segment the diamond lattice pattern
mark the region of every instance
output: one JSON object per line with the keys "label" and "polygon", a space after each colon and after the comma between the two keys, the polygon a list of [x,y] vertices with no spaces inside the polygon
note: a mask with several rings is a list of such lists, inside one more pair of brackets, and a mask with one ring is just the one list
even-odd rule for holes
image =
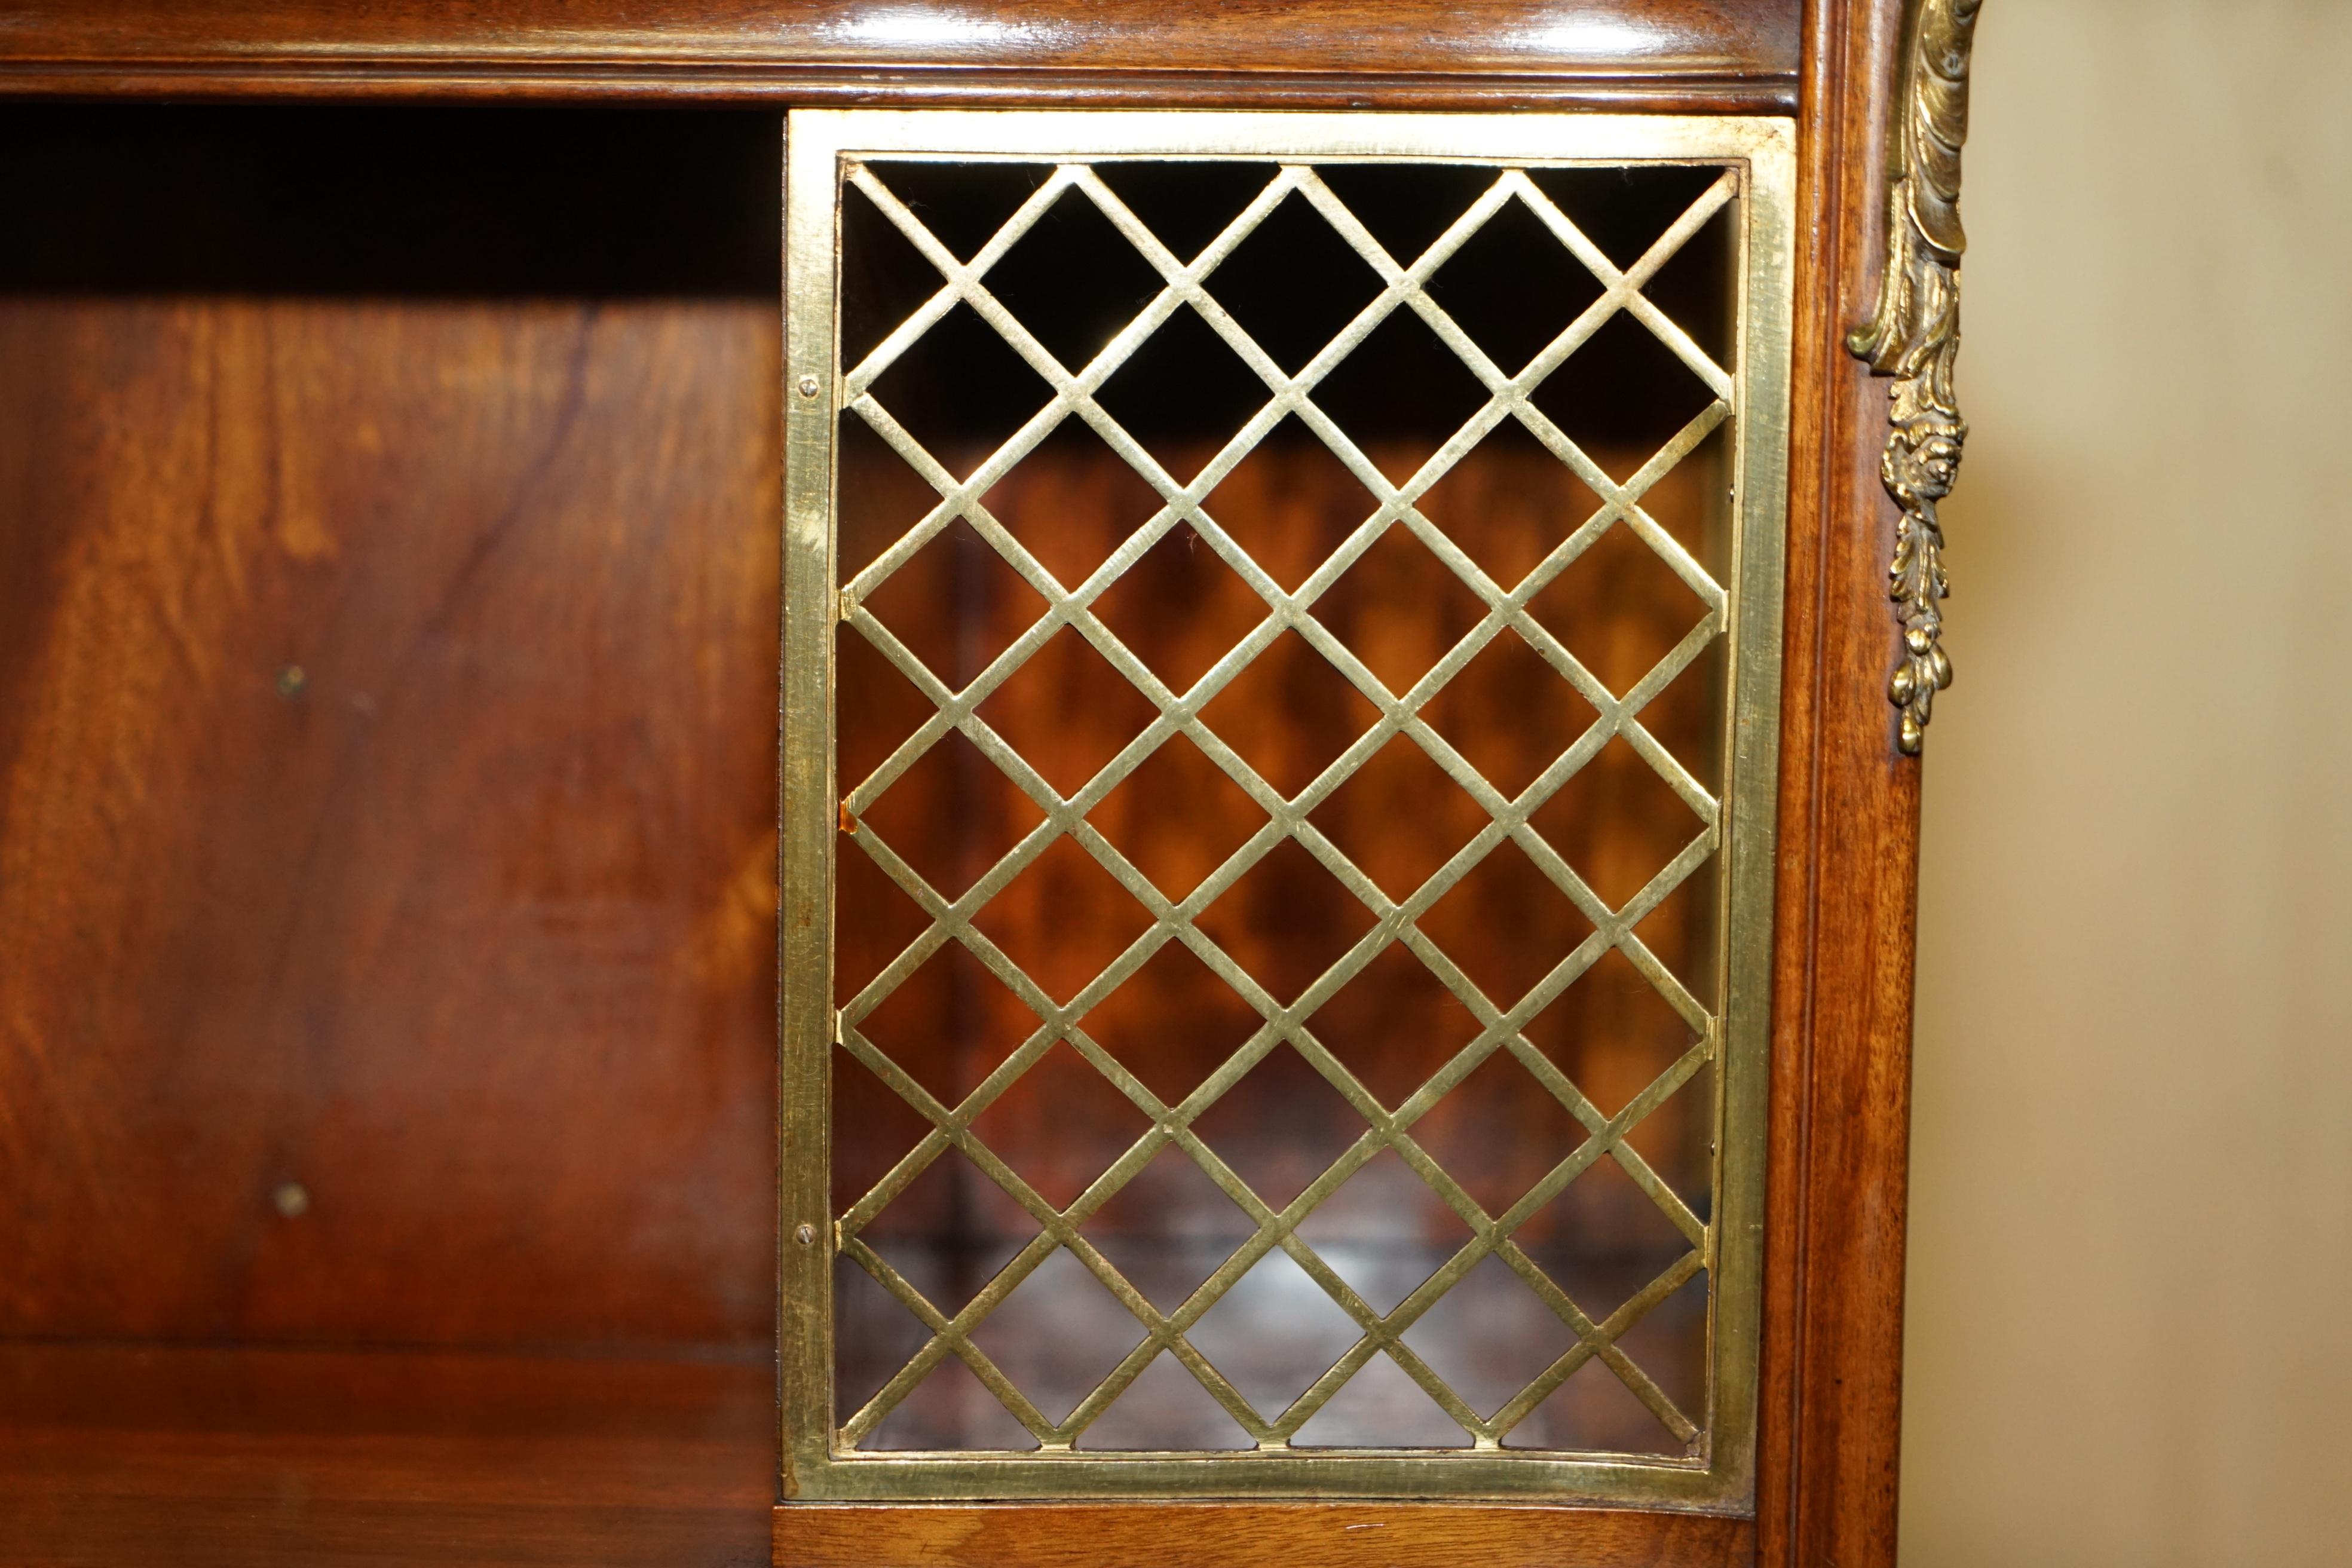
{"label": "diamond lattice pattern", "polygon": [[[1708,1268],[1707,1203],[1675,1192],[1626,1135],[1714,1059],[1718,1018],[1645,944],[1636,928],[1715,856],[1724,829],[1718,800],[1643,723],[1643,710],[1725,631],[1726,589],[1642,506],[1644,494],[1734,414],[1735,379],[1642,293],[1645,285],[1738,192],[1728,171],[1621,270],[1521,167],[1488,169],[1482,192],[1420,255],[1394,257],[1311,166],[1283,166],[1197,255],[1175,254],[1087,163],[1040,164],[1032,194],[964,260],[886,182],[889,165],[850,165],[845,177],[938,273],[936,292],[842,376],[843,422],[869,428],[937,496],[927,515],[842,585],[841,616],[929,701],[929,713],[868,776],[844,782],[842,855],[866,855],[926,916],[922,933],[839,1007],[840,1072],[872,1072],[929,1128],[837,1220],[840,1250],[921,1323],[921,1347],[840,1426],[844,1447],[864,1447],[930,1374],[960,1361],[1041,1449],[1074,1448],[1149,1369],[1164,1382],[1170,1357],[1257,1447],[1286,1448],[1367,1367],[1367,1388],[1409,1379],[1462,1434],[1442,1441],[1423,1421],[1401,1447],[1489,1450],[1510,1440],[1548,1396],[1596,1360],[1654,1417],[1669,1452],[1703,1452],[1705,1407],[1682,1408],[1623,1346],[1625,1332]],[[1115,229],[1159,285],[1086,363],[1068,364],[990,289],[990,271],[1069,198]],[[1535,390],[1613,321],[1644,330],[1707,390],[1708,405],[1621,483],[1540,409]],[[1601,504],[1516,582],[1499,583],[1418,504],[1479,443],[1507,423],[1538,444]],[[1613,529],[1636,540],[1694,595],[1703,617],[1637,681],[1612,692],[1528,607]],[[982,461],[960,475],[895,417],[877,384],[935,328],[969,311],[1035,375],[1045,400]],[[1386,471],[1317,400],[1318,387],[1378,331],[1417,320],[1483,389],[1483,404],[1408,475]],[[1159,510],[1076,581],[1052,572],[983,499],[1049,437],[1088,430],[1158,496]],[[1262,384],[1257,410],[1195,473],[1174,473],[1107,411],[1097,395],[1171,321],[1209,330]],[[1377,292],[1293,373],[1219,302],[1219,268],[1279,211],[1369,268]],[[1688,843],[1613,907],[1531,820],[1590,762],[1621,740],[1690,812]],[[1221,524],[1208,500],[1286,420],[1303,426],[1370,498],[1370,510],[1285,583]],[[1687,1048],[1610,1116],[1530,1038],[1529,1025],[1613,950],[1687,1026]],[[1540,231],[1591,284],[1587,304],[1520,368],[1502,366],[1433,299],[1432,278],[1506,214],[1513,234]],[[886,584],[951,536],[983,542],[1043,611],[1024,631],[942,678],[874,611]],[[891,1209],[940,1160],[970,1161],[1035,1234],[970,1295],[931,1300],[879,1249]],[[1359,974],[1402,962],[1459,1002],[1468,1039],[1412,1093],[1384,1102],[1318,1036],[1319,1014]],[[1429,717],[1448,684],[1489,650],[1549,668],[1595,718],[1530,779],[1489,780]],[[900,986],[957,946],[1009,993],[1025,1035],[982,1077],[919,1082],[866,1030]],[[1680,1257],[1620,1300],[1581,1303],[1516,1233],[1602,1163],[1679,1240]],[[1203,1077],[1159,1075],[1165,1099],[1083,1026],[1124,984],[1175,951],[1221,981],[1244,1020]],[[1062,1279],[1074,1261],[1133,1321],[1131,1349],[1072,1388],[1025,1388],[984,1350],[983,1326],[1029,1283]],[[1139,696],[1133,736],[1113,753],[1045,769],[989,722],[989,699],[1058,644],[1055,658],[1100,659]],[[889,792],[951,742],[982,756],[1019,800],[1001,858],[934,884],[890,836]],[[1454,1249],[1416,1289],[1364,1292],[1304,1237],[1346,1230],[1301,1224],[1373,1163],[1424,1186]],[[1094,1243],[1096,1217],[1172,1150],[1233,1205],[1201,1278],[1148,1293]],[[1263,1194],[1195,1128],[1237,1085],[1276,1068],[1319,1080],[1354,1113],[1360,1133]],[[1096,605],[1171,535],[1237,579],[1233,645],[1160,669],[1133,652]],[[1220,695],[1274,658],[1308,660],[1369,718],[1344,748],[1272,780],[1211,722]],[[1535,1366],[1475,1401],[1415,1352],[1413,1330],[1471,1277],[1523,1284],[1551,1330]],[[1281,856],[1314,862],[1355,915],[1273,984],[1213,939],[1210,912]],[[1318,608],[1355,566],[1391,556],[1432,574],[1458,612],[1434,661],[1372,668]],[[1195,1343],[1194,1331],[1237,1287],[1276,1260],[1339,1331],[1286,1382],[1230,1375]],[[1442,1101],[1474,1075],[1505,1068],[1568,1132],[1540,1169],[1503,1184],[1454,1171],[1433,1154]],[[1132,917],[1047,984],[990,938],[989,903],[1031,874],[1115,883]],[[1192,767],[1234,809],[1183,877],[1147,875],[1093,816],[1139,768]],[[1543,973],[1495,978],[1434,936],[1451,893],[1474,903],[1489,884],[1570,906],[1591,933]],[[1319,829],[1316,812],[1376,759],[1425,798],[1458,805],[1460,846],[1440,865],[1396,866]],[[1097,1074],[1117,1116],[1084,1102],[1101,1167],[1033,1181],[981,1134],[1048,1068]]]}

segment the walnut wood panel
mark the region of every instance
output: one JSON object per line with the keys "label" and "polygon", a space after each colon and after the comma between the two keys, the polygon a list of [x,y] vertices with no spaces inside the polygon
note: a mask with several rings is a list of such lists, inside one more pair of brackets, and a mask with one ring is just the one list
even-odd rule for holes
{"label": "walnut wood panel", "polygon": [[12,1563],[256,1568],[292,1565],[601,1564],[613,1568],[718,1568],[758,1563],[766,1550],[773,1444],[772,1378],[765,1361],[686,1362],[291,1350],[0,1345],[0,1555]]}
{"label": "walnut wood panel", "polygon": [[1791,524],[1784,698],[1767,1290],[1759,1462],[1759,1563],[1769,1568],[1884,1568],[1895,1560],[1919,763],[1896,752],[1897,712],[1884,695],[1896,641],[1887,624],[1885,574],[1896,518],[1875,473],[1887,416],[1886,387],[1844,350],[1843,336],[1870,309],[1884,206],[1885,142],[1901,0],[1830,0],[1810,10],[1801,163],[1801,257],[1791,443]]}
{"label": "walnut wood panel", "polygon": [[[34,237],[0,272],[0,1310],[5,1334],[495,1342],[769,1342],[772,1321],[777,340],[773,300],[628,250],[629,226],[661,216],[655,169],[614,159],[631,138],[723,162],[730,134],[756,139],[744,174],[772,201],[774,125],[567,115],[534,128],[478,114],[140,112],[103,132],[80,112],[10,122],[42,181],[12,169],[16,233]],[[540,160],[569,135],[621,237],[586,277],[561,251],[601,237],[575,218],[541,236],[501,226],[497,195],[560,174]],[[48,294],[61,232],[119,244],[112,294]],[[542,261],[570,264],[575,296],[496,296]],[[301,177],[315,161],[370,193],[366,222]],[[208,241],[174,226],[218,204],[250,221]],[[670,234],[682,253],[723,245],[725,213]],[[531,197],[508,197],[519,226],[545,216]],[[308,1211],[281,1213],[286,1183],[300,1184]]]}
{"label": "walnut wood panel", "polygon": [[1557,1563],[1562,1568],[1741,1568],[1753,1560],[1753,1521],[1716,1517],[1607,1510],[1400,1504],[1140,1504],[1002,1506],[905,1506],[794,1503],[775,1508],[773,1568],[1097,1568],[1104,1563],[1145,1560],[1171,1568],[1225,1568],[1243,1563],[1300,1563],[1325,1568],[1468,1568],[1473,1565]]}
{"label": "walnut wood panel", "polygon": [[1539,101],[1565,97],[1755,108],[1789,102],[1798,62],[1798,0],[1600,0],[1566,14],[1547,0],[1510,0],[1473,7],[1370,0],[1223,0],[1181,6],[1140,0],[925,7],[855,1],[506,0],[456,8],[415,0],[357,7],[327,0],[261,0],[243,5],[145,0],[94,7],[70,0],[17,0],[0,14],[0,91],[52,93],[453,94],[758,98],[796,101]]}

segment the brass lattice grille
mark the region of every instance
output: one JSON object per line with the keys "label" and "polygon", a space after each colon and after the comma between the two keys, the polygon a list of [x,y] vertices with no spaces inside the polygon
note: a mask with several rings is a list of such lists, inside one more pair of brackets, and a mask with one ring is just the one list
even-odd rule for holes
{"label": "brass lattice grille", "polygon": [[[1328,142],[1331,121],[1257,116],[794,116],[792,371],[794,407],[790,616],[805,616],[812,576],[830,588],[829,480],[835,419],[861,423],[938,496],[926,516],[839,585],[829,616],[866,641],[929,702],[928,716],[867,776],[821,785],[830,766],[788,681],[788,877],[803,891],[794,842],[868,857],[926,917],[921,933],[851,994],[831,998],[815,1051],[840,1050],[919,1112],[929,1131],[818,1237],[882,1286],[929,1336],[871,1397],[791,1440],[837,1475],[888,1465],[902,1496],[1163,1488],[1145,1461],[1086,1449],[1085,1434],[1167,1352],[1257,1447],[1246,1459],[1192,1460],[1185,1489],[1234,1486],[1230,1467],[1285,1456],[1314,1416],[1376,1358],[1386,1358],[1462,1429],[1464,1449],[1414,1458],[1455,1467],[1549,1458],[1504,1448],[1528,1415],[1589,1362],[1603,1364],[1670,1437],[1675,1456],[1649,1467],[1718,1482],[1738,1467],[1752,1375],[1752,1209],[1741,1182],[1761,1120],[1727,1052],[1759,1053],[1761,1037],[1726,1020],[1759,1004],[1696,995],[1635,930],[1688,879],[1727,876],[1718,850],[1757,816],[1753,734],[1733,733],[1728,786],[1719,797],[1643,725],[1643,710],[1716,641],[1772,624],[1643,509],[1643,498],[1721,426],[1741,447],[1742,522],[1734,575],[1776,559],[1746,522],[1757,496],[1759,392],[1757,278],[1786,275],[1758,200],[1759,162],[1784,183],[1785,142],[1751,121],[1585,121],[1556,150],[1563,121],[1423,120],[1461,145],[1403,149],[1489,163],[1477,195],[1418,255],[1392,256],[1317,168],[1364,153]],[[1157,293],[1084,364],[1067,365],[990,288],[991,271],[1071,195],[1089,203],[1157,275]],[[1218,300],[1218,270],[1277,210],[1301,201],[1379,278],[1380,291],[1294,374]],[[1408,477],[1394,480],[1316,399],[1317,387],[1396,312],[1416,317],[1477,380],[1485,402]],[[977,315],[1051,391],[1046,403],[975,465],[942,461],[877,396],[876,384],[959,308]],[[1621,483],[1539,407],[1532,394],[1604,326],[1636,321],[1706,388],[1706,405]],[[1418,505],[1473,447],[1514,420],[1600,500],[1516,582],[1499,582]],[[1612,529],[1632,534],[1694,595],[1704,614],[1671,649],[1622,691],[1602,683],[1528,605]],[[1430,279],[1501,214],[1517,207],[1597,282],[1600,295],[1522,367],[1499,365],[1431,295]],[[1264,384],[1263,405],[1195,473],[1173,472],[1105,408],[1097,395],[1173,318],[1191,311]],[[1159,510],[1074,583],[1056,576],[984,498],[1060,427],[1086,426],[1156,493]],[[1291,589],[1220,524],[1205,500],[1286,419],[1309,429],[1377,505]],[[1264,824],[1181,898],[1164,893],[1089,817],[1139,768],[1180,734],[1255,803]],[[1075,633],[1149,703],[1152,717],[1115,756],[1066,795],[982,715],[984,704],[1052,641]],[[941,678],[868,605],[895,574],[964,524],[1044,603],[1032,624],[958,685]],[[1189,1093],[1163,1100],[1082,1022],[1171,943],[1186,949],[1257,1016],[1255,1031]],[[1042,1265],[1066,1252],[1135,1318],[1135,1347],[1057,1419],[975,1342],[975,1333]],[[1263,602],[1262,619],[1187,686],[1172,685],[1095,613],[1097,603],[1167,535],[1187,528]],[[960,1100],[938,1096],[866,1035],[866,1021],[949,943],[961,947],[1035,1017],[1024,1039]],[[1478,805],[1485,825],[1420,884],[1394,899],[1314,820],[1318,807],[1401,736]],[[1424,714],[1434,698],[1506,632],[1521,639],[1598,714],[1577,740],[1516,791],[1494,784]],[[975,1131],[974,1124],[1055,1047],[1066,1044],[1150,1124],[1069,1202],[1054,1203]],[[950,1150],[971,1163],[1034,1222],[1037,1231],[961,1307],[939,1305],[866,1239],[868,1228]],[[1187,1336],[1262,1259],[1286,1255],[1352,1321],[1355,1342],[1285,1406],[1262,1409]],[[1294,636],[1338,671],[1379,717],[1301,787],[1277,788],[1202,714],[1280,639]],[[1606,901],[1530,820],[1612,742],[1622,739],[1692,815],[1690,839],[1632,896]],[[1147,930],[1060,1001],[992,939],[977,917],[1042,856],[1073,842],[1149,917]],[[1300,1225],[1367,1163],[1391,1151],[1457,1215],[1468,1237],[1420,1285],[1382,1311],[1300,1236]],[[1034,805],[1036,823],[960,892],[938,889],[867,816],[950,735],[960,735]],[[1512,1202],[1487,1208],[1415,1136],[1416,1123],[1496,1053],[1508,1053],[1575,1121],[1582,1141]],[[1268,1203],[1194,1128],[1267,1055],[1285,1046],[1301,1055],[1360,1118],[1362,1132],[1286,1203]],[[1392,530],[1404,530],[1478,600],[1475,625],[1399,691],[1316,615],[1318,601]],[[1286,1002],[1202,928],[1201,916],[1284,845],[1297,845],[1370,915],[1370,928]],[[1693,1044],[1612,1116],[1527,1037],[1527,1025],[1613,951],[1686,1025]],[[1317,1036],[1317,1012],[1392,947],[1410,952],[1475,1020],[1475,1035],[1391,1109]],[[1086,1234],[1088,1220],[1172,1147],[1245,1215],[1253,1233],[1166,1311]],[[1589,921],[1591,933],[1520,995],[1490,996],[1422,926],[1432,909],[1507,844]],[[1596,1318],[1514,1236],[1597,1162],[1613,1162],[1682,1237],[1680,1256]],[[1405,1341],[1407,1332],[1490,1257],[1522,1281],[1574,1341],[1496,1408],[1477,1409]],[[1620,132],[1625,163],[1664,125],[1674,154],[1722,171],[1622,268],[1530,176],[1530,166]],[[1232,136],[1275,166],[1254,197],[1193,255],[1176,254],[1097,172],[1104,157],[1146,153],[1175,127],[1193,157]],[[857,190],[938,273],[930,296],[855,363],[838,364],[831,289],[803,283],[832,264],[841,189]],[[1034,1444],[1016,1481],[1003,1454],[919,1458],[858,1452],[906,1397],[950,1358],[967,1366]],[[1040,161],[1035,188],[966,260],[889,184],[892,151],[936,158],[977,152]],[[1721,365],[1643,290],[1709,219],[1744,205],[1748,272],[1736,363]],[[1725,1157],[1698,1211],[1625,1140],[1630,1131],[1710,1065],[1717,1068]],[[1710,1395],[1683,1408],[1620,1342],[1654,1306],[1701,1275],[1712,1293]],[[821,1194],[824,1132],[787,1111],[785,1227],[793,1229],[796,1194]],[[1413,1489],[1498,1491],[1574,1481],[1617,1468],[1587,1455],[1538,1477],[1415,1479]],[[1337,1455],[1305,1459],[1307,1489],[1399,1489]],[[790,1025],[792,989],[811,984],[788,943],[787,1087],[824,1080]],[[1760,947],[1755,903],[1732,879],[1730,944]],[[1769,695],[1748,653],[1724,721]],[[787,1321],[787,1394],[825,1383],[825,1364],[795,1367]],[[1753,954],[1732,952],[1729,985],[1759,972]],[[1125,1467],[1118,1479],[1079,1480],[1080,1468]]]}

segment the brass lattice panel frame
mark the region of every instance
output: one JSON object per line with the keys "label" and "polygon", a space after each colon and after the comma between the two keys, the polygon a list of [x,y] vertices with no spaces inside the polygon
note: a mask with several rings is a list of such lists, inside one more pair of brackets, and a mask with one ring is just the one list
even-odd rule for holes
{"label": "brass lattice panel frame", "polygon": [[[849,110],[793,113],[787,158],[787,367],[780,1344],[786,1493],[808,1499],[1222,1496],[1541,1497],[1737,1507],[1752,1490],[1792,243],[1793,130],[1786,120],[1729,117]],[[1295,837],[1381,919],[1360,950],[1401,941],[1446,980],[1485,1027],[1448,1068],[1392,1113],[1364,1099],[1365,1138],[1281,1214],[1262,1204],[1189,1133],[1190,1120],[1259,1058],[1246,1048],[1179,1107],[1163,1106],[1076,1029],[1076,1020],[1162,942],[1180,936],[1266,1016],[1259,1052],[1286,1039],[1314,1057],[1303,1023],[1347,965],[1283,1009],[1191,929],[1189,920],[1284,837]],[[1391,310],[1415,311],[1488,387],[1489,404],[1402,487],[1360,467],[1381,510],[1293,595],[1236,552],[1230,563],[1268,601],[1268,618],[1189,694],[1171,693],[1094,618],[1087,605],[1163,531],[1182,521],[1220,540],[1199,500],[1284,416],[1299,416],[1338,449],[1353,450],[1307,395],[1315,383]],[[1622,698],[1600,686],[1554,642],[1546,654],[1602,714],[1591,731],[1513,801],[1465,765],[1457,776],[1493,823],[1415,895],[1392,903],[1304,818],[1377,747],[1402,732],[1444,751],[1416,714],[1421,703],[1507,625],[1542,647],[1524,605],[1607,525],[1630,525],[1706,603],[1707,618]],[[1490,1051],[1519,1047],[1518,1027],[1615,944],[1704,1036],[1686,1058],[1612,1120],[1522,1055],[1591,1136],[1508,1213],[1490,1216],[1452,1192],[1475,1238],[1426,1286],[1384,1316],[1360,1302],[1294,1235],[1298,1220],[1370,1154],[1393,1147],[1443,1194],[1448,1180],[1412,1142],[1410,1122]],[[942,941],[964,940],[1045,1021],[998,1077],[1005,1081],[1065,1037],[1153,1118],[1154,1129],[1067,1211],[1055,1211],[967,1133],[976,1105],[941,1107],[861,1039],[856,1021]],[[1605,501],[1533,575],[1507,594],[1467,567],[1488,617],[1408,693],[1391,695],[1309,614],[1313,600],[1386,526],[1410,526],[1442,556],[1460,553],[1412,508],[1419,493],[1503,417],[1525,420]],[[950,726],[961,729],[1046,812],[1046,821],[959,900],[940,899],[883,845],[860,842],[932,914],[932,930],[855,999],[832,995],[831,887],[838,814],[856,815]],[[1280,371],[1202,290],[1199,277],[1293,190],[1304,195],[1382,276],[1381,298],[1296,377]],[[1164,278],[1160,297],[1087,368],[1064,369],[984,289],[985,268],[1072,186],[1086,192]],[[971,306],[1045,378],[1055,400],[964,482],[931,461],[866,391],[892,358],[960,300]],[[863,593],[956,516],[965,517],[1047,597],[1049,613],[961,693],[929,677],[862,606]],[[1075,589],[1053,582],[987,514],[977,498],[1057,421],[1081,417],[1161,490],[1161,514]],[[1612,482],[1526,404],[1525,395],[1618,310],[1635,315],[1716,392],[1716,402],[1624,485]],[[856,1230],[933,1152],[958,1146],[1031,1210],[1042,1232],[1001,1279],[953,1320],[937,1312],[856,1239]],[[1190,302],[1267,384],[1270,402],[1190,487],[1164,474],[1093,402],[1093,392],[1163,320]],[[1604,296],[1515,378],[1494,366],[1419,287],[1486,218],[1511,199],[1523,200],[1604,284]],[[1165,900],[1085,822],[1085,812],[1162,739],[1184,732],[1255,796],[1270,819],[1255,839],[1185,900]],[[969,1343],[968,1330],[1058,1246],[1068,1246],[1139,1318],[1139,1351],[1062,1424],[1045,1419]],[[1066,802],[971,713],[982,698],[1066,624],[1077,628],[1150,698],[1160,715],[1093,782]],[[1197,721],[1201,705],[1273,637],[1295,630],[1368,690],[1384,717],[1302,795],[1284,799]],[[968,924],[980,905],[1061,834],[1075,837],[1152,912],[1155,929],[1067,1004],[1057,1006]],[[1223,1288],[1275,1247],[1287,1250],[1364,1329],[1359,1346],[1274,1421],[1253,1411],[1181,1338]],[[1191,1152],[1258,1225],[1258,1234],[1174,1314],[1160,1315],[1076,1231],[1095,1203],[1170,1143]],[[1528,814],[1605,742],[1622,733],[1708,826],[1642,894],[1612,911],[1526,826]],[[1510,1229],[1601,1157],[1616,1157],[1686,1235],[1693,1251],[1607,1321],[1594,1324],[1516,1251]],[[1412,923],[1505,837],[1520,846],[1595,924],[1592,938],[1517,1006],[1496,1009]],[[1490,1252],[1517,1269],[1577,1334],[1579,1344],[1510,1405],[1482,1419],[1413,1360],[1396,1336]],[[1517,165],[1721,164],[1727,173],[1641,261],[1621,273],[1514,169]],[[937,296],[856,367],[836,363],[837,223],[844,182],[856,181],[946,278]],[[1279,163],[1282,173],[1192,268],[1165,251],[1088,168],[1109,159],[1206,157]],[[970,264],[957,262],[859,163],[867,158],[1032,160],[1061,166]],[[1313,163],[1409,161],[1494,165],[1497,182],[1422,258],[1391,260],[1311,173]],[[932,517],[837,592],[834,557],[835,442],[844,410],[857,413],[940,493]],[[1261,1445],[1243,1454],[1129,1454],[1075,1450],[1069,1439],[1165,1346]],[[1588,1358],[1602,1359],[1693,1452],[1685,1460],[1504,1449],[1499,1436]],[[1287,1436],[1366,1360],[1387,1352],[1474,1436],[1466,1450],[1291,1450]],[[846,1215],[830,1213],[828,1085],[835,1048],[854,1050],[935,1123],[924,1146]],[[894,1399],[947,1355],[961,1356],[1043,1445],[1021,1454],[859,1452],[854,1445]],[[835,781],[832,737],[834,637],[852,624],[930,696],[939,710],[871,780]],[[837,1252],[864,1265],[933,1330],[931,1345],[863,1412],[833,1408],[832,1273]],[[1718,368],[1638,291],[1680,241],[1725,204],[1736,205],[1736,363]],[[1728,583],[1719,585],[1638,510],[1642,490],[1727,417],[1732,425],[1733,515]],[[1720,1065],[1717,1163],[1710,1219],[1702,1223],[1616,1138],[1709,1058]],[[1711,1273],[1707,1410],[1676,1411],[1612,1343],[1633,1317],[1703,1268]],[[1729,646],[1723,798],[1714,799],[1642,730],[1637,711],[1718,634]],[[1640,948],[1631,927],[1702,865],[1717,876],[1724,902],[1721,1007],[1711,1015]]]}

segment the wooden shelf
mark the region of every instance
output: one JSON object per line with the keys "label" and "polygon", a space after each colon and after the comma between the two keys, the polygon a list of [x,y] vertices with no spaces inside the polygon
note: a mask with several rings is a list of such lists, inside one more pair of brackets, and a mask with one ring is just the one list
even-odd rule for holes
{"label": "wooden shelf", "polygon": [[581,1564],[733,1568],[767,1562],[774,1462],[773,1373],[766,1359],[667,1360],[503,1353],[30,1344],[0,1344],[0,1519],[10,1564],[174,1564],[176,1568],[287,1564]]}

